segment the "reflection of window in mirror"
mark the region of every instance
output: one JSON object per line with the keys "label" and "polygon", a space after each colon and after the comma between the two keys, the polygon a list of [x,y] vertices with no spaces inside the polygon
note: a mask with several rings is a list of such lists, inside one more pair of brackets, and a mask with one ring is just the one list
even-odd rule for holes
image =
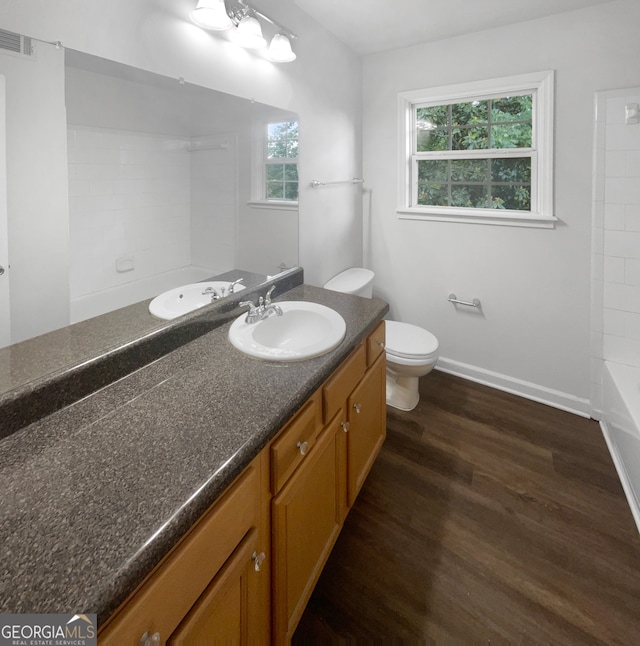
{"label": "reflection of window in mirror", "polygon": [[298,210],[299,182],[298,170],[299,156],[299,124],[296,114],[284,112],[264,115],[254,121],[253,134],[252,179],[252,198],[249,204],[254,207],[284,210]]}
{"label": "reflection of window in mirror", "polygon": [[265,131],[264,188],[264,198],[269,201],[277,201],[298,202],[298,122],[294,120],[267,123]]}

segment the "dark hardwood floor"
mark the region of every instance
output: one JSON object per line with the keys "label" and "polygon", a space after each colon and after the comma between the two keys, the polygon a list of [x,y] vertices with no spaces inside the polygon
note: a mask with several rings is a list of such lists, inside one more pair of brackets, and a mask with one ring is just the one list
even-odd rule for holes
{"label": "dark hardwood floor", "polygon": [[598,424],[589,420],[436,371],[421,380],[421,403],[409,414],[388,407],[388,437],[350,514],[295,634],[294,643],[449,643],[456,642],[542,644],[640,644],[640,538]]}

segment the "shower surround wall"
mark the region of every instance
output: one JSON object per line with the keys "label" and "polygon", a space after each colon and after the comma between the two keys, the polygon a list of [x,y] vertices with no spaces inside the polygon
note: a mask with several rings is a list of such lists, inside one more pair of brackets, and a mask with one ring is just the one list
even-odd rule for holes
{"label": "shower surround wall", "polygon": [[625,123],[626,107],[640,105],[640,88],[603,92],[596,94],[596,120],[595,137],[592,283],[592,398],[593,416],[600,419],[601,428],[637,526],[640,531],[640,123]]}
{"label": "shower surround wall", "polygon": [[602,374],[603,360],[640,368],[640,124],[625,124],[625,105],[640,104],[640,88],[597,93],[596,99],[596,123],[595,134],[592,278],[592,404],[594,416],[599,417],[602,406]]}
{"label": "shower surround wall", "polygon": [[190,151],[192,140],[187,137],[69,125],[68,130],[71,318],[73,322],[101,313],[100,308],[112,309],[151,297],[160,291],[176,286],[173,276],[177,271],[180,275],[178,282],[193,282],[233,267],[235,243],[235,164],[226,164],[236,148]]}
{"label": "shower surround wall", "polygon": [[221,271],[237,267],[238,160],[237,133],[211,137],[192,137],[191,170],[191,263],[196,266],[210,267],[212,262]]}

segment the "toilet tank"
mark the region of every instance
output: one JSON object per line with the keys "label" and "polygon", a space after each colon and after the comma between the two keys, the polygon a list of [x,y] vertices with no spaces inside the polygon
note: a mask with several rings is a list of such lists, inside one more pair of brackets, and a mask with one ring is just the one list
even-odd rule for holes
{"label": "toilet tank", "polygon": [[375,275],[373,271],[363,268],[349,268],[329,280],[324,286],[325,289],[370,298],[372,297],[373,280]]}

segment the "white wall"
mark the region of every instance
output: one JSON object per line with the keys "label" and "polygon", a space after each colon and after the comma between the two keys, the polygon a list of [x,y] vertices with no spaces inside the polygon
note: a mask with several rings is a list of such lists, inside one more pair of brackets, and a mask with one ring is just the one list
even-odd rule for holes
{"label": "white wall", "polygon": [[7,183],[8,235],[11,263],[11,336],[14,343],[45,331],[42,326],[44,311],[51,330],[69,323],[67,158],[64,90],[64,52],[52,46],[35,43],[35,56],[30,58],[11,54],[0,53],[0,74],[6,75]]}
{"label": "white wall", "polygon": [[9,262],[7,233],[8,229],[6,190],[6,120],[5,77],[0,74],[0,275],[0,348],[7,346],[11,343],[10,291],[9,276]]}
{"label": "white wall", "polygon": [[[306,282],[319,284],[344,267],[362,262],[362,229],[361,204],[355,190],[315,192],[307,186],[312,179],[345,179],[361,173],[361,63],[359,58],[295,6],[292,0],[259,0],[254,4],[296,32],[299,37],[294,45],[298,58],[294,63],[274,65],[190,23],[188,15],[195,5],[195,0],[55,0],[0,0],[0,27],[47,41],[61,41],[64,46],[189,82],[280,107],[298,113],[300,120],[300,144],[301,154],[300,263],[305,269]],[[37,106],[50,108],[51,96],[36,102]],[[58,136],[63,132],[61,117],[56,132]]]}
{"label": "white wall", "polygon": [[[640,33],[640,4],[632,0],[620,0],[601,6],[521,24],[366,57],[363,66],[364,175],[370,192],[365,201],[365,261],[376,273],[377,292],[391,303],[393,317],[425,326],[439,338],[444,367],[505,388],[584,413],[589,411],[590,268],[593,98],[597,90],[630,85],[637,77],[637,44]],[[536,71],[556,69],[555,214],[561,221],[551,230],[400,220],[395,215],[397,164],[397,92]],[[447,295],[453,291],[461,299],[481,298],[483,316],[448,304]]]}

